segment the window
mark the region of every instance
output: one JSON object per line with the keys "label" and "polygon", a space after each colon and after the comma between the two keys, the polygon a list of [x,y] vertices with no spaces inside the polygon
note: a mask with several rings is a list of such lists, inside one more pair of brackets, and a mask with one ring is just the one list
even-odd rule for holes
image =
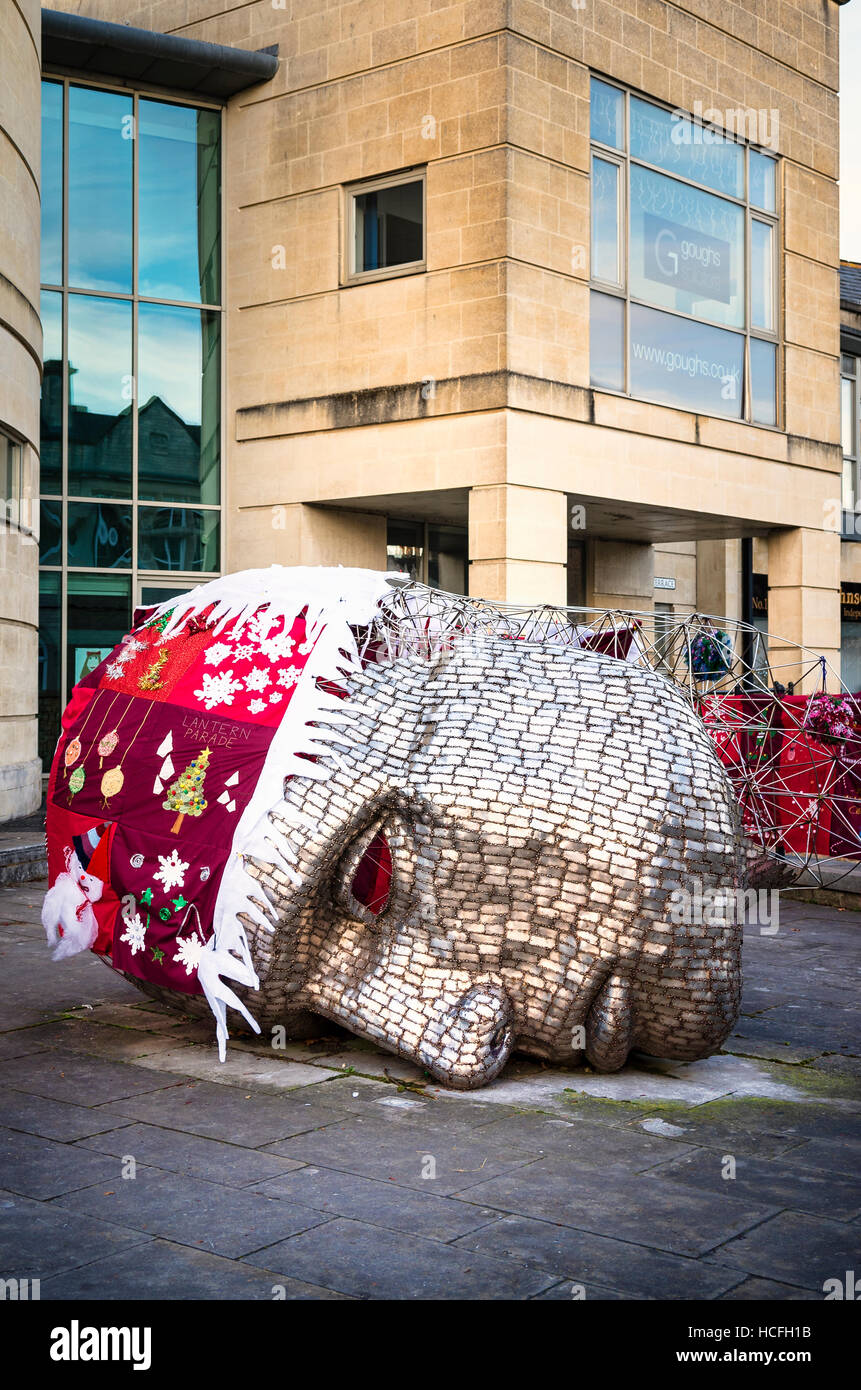
{"label": "window", "polygon": [[161,583],[174,593],[219,572],[221,541],[221,110],[53,77],[43,82],[42,165],[42,315],[45,357],[40,410],[41,579],[40,708],[42,747],[50,751],[57,737],[59,710],[85,666],[128,631],[135,597]]}
{"label": "window", "polygon": [[773,157],[595,77],[591,83],[591,282],[590,335],[591,385],[689,410],[775,426],[778,420],[777,163]]}
{"label": "window", "polygon": [[24,449],[21,443],[0,432],[0,526],[4,529],[12,526],[29,530],[25,494],[24,465]]}
{"label": "window", "polygon": [[390,519],[387,525],[387,570],[407,573],[410,577],[450,593],[467,594],[468,584],[467,527]]}
{"label": "window", "polygon": [[346,192],[344,279],[348,281],[383,278],[423,270],[425,265],[425,177],[412,173],[349,187]]}
{"label": "window", "polygon": [[859,455],[858,451],[859,415],[859,357],[844,352],[841,356],[841,425],[843,460],[842,485],[843,537],[861,539],[861,526],[859,484]]}

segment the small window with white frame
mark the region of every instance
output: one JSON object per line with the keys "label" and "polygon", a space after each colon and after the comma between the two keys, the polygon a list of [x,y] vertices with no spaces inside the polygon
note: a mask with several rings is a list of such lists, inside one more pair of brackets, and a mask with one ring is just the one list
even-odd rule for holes
{"label": "small window with white frame", "polygon": [[0,430],[0,523],[5,531],[6,527],[24,530],[29,529],[29,520],[26,514],[26,504],[24,480],[24,449],[21,443]]}
{"label": "small window with white frame", "polygon": [[421,169],[353,184],[345,189],[345,240],[343,262],[343,277],[346,284],[391,277],[425,270],[425,171]]}

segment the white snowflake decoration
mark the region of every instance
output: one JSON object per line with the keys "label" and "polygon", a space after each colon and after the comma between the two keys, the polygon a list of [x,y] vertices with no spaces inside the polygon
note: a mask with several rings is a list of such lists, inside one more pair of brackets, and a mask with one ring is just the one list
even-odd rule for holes
{"label": "white snowflake decoration", "polygon": [[266,640],[269,632],[276,622],[276,617],[267,607],[253,616],[247,626],[247,632],[259,646]]}
{"label": "white snowflake decoration", "polygon": [[262,712],[266,707],[265,702],[259,699],[254,699],[249,703],[248,708],[250,713],[255,714]]}
{"label": "white snowflake decoration", "polygon": [[314,642],[313,640],[307,640],[298,647],[298,651],[300,654],[307,655],[313,650]]}
{"label": "white snowflake decoration", "polygon": [[124,918],[126,925],[126,930],[119,939],[128,945],[132,956],[145,949],[145,938],[146,928],[139,914],[135,913],[134,915]]}
{"label": "white snowflake decoration", "polygon": [[174,887],[182,888],[184,884],[184,876],[189,867],[188,863],[183,861],[179,858],[178,851],[174,848],[169,856],[158,855],[160,868],[154,875],[154,879],[161,882],[166,894]]}
{"label": "white snowflake decoration", "polygon": [[230,655],[231,647],[225,643],[215,642],[208,647],[205,654],[204,660],[206,664],[216,666],[220,664]]}
{"label": "white snowflake decoration", "polygon": [[283,697],[283,692],[279,691],[274,691],[269,694],[269,703],[277,703],[281,701]]}
{"label": "white snowflake decoration", "polygon": [[232,669],[213,675],[205,672],[202,677],[202,688],[195,691],[195,696],[204,703],[205,709],[210,710],[221,704],[232,705],[235,693],[242,688],[242,682],[233,679],[233,673]]}
{"label": "white snowflake decoration", "polygon": [[254,667],[246,674],[244,679],[246,690],[251,691],[262,692],[270,682],[270,672],[268,668]]}
{"label": "white snowflake decoration", "polygon": [[173,961],[185,967],[186,975],[189,976],[197,969],[205,943],[196,931],[188,938],[181,938],[177,936],[176,943],[178,951],[173,957]]}
{"label": "white snowflake decoration", "polygon": [[255,655],[256,649],[253,644],[237,644],[233,650],[234,660],[246,660],[250,659]]}
{"label": "white snowflake decoration", "polygon": [[267,638],[261,643],[261,653],[268,659],[273,662],[291,658],[293,654],[294,640],[286,631]]}
{"label": "white snowflake decoration", "polygon": [[124,667],[121,661],[117,659],[106,666],[106,673],[110,679],[118,679],[122,677],[124,673]]}
{"label": "white snowflake decoration", "polygon": [[292,688],[297,683],[300,673],[299,667],[284,667],[279,673],[277,679],[278,684],[288,689]]}

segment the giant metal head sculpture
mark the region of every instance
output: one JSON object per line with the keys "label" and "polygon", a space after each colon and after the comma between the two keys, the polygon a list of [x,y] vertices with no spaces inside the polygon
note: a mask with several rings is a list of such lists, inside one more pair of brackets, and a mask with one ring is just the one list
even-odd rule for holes
{"label": "giant metal head sculpture", "polygon": [[42,919],[59,957],[90,946],[148,993],[192,1009],[210,1004],[223,1056],[228,1005],[256,1028],[280,1025],[302,1037],[320,1015],[413,1060],[446,1085],[470,1089],[494,1078],[514,1048],[542,1058],[616,1070],[632,1049],[685,1060],[717,1049],[736,1019],[740,990],[740,934],[732,904],[693,923],[673,909],[679,895],[697,884],[701,894],[737,888],[743,871],[743,841],[735,796],[709,733],[680,691],[646,664],[561,637],[552,624],[507,630],[500,611],[365,571],[272,569],[219,579],[153,614],[75,688],[52,771],[48,820],[51,885]]}

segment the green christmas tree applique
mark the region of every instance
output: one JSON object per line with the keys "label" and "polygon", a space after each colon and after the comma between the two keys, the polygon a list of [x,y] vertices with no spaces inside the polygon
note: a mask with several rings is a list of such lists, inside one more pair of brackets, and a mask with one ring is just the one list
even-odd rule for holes
{"label": "green christmas tree applique", "polygon": [[203,795],[203,786],[211,751],[205,747],[167,790],[167,799],[163,804],[163,809],[177,812],[176,818],[171,828],[171,833],[179,834],[184,816],[199,817],[205,810],[208,804]]}

